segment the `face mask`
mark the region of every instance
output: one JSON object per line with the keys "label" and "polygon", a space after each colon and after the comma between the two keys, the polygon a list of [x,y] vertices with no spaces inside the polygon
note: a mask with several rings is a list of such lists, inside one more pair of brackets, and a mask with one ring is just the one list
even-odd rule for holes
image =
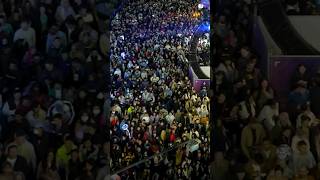
{"label": "face mask", "polygon": [[38,129],[34,129],[33,132],[36,136],[37,135],[39,134],[39,130]]}
{"label": "face mask", "polygon": [[81,117],[81,119],[83,122],[87,122],[89,118],[89,117],[85,115]]}
{"label": "face mask", "polygon": [[97,100],[98,99],[100,100],[104,98],[103,94],[101,93],[100,92],[97,96]]}
{"label": "face mask", "polygon": [[8,40],[6,39],[2,39],[2,45],[4,46],[8,44]]}
{"label": "face mask", "polygon": [[82,92],[79,94],[79,96],[81,99],[85,98],[86,94]]}
{"label": "face mask", "polygon": [[57,99],[61,99],[62,95],[62,93],[60,89],[56,89],[55,91],[55,95]]}
{"label": "face mask", "polygon": [[93,109],[93,114],[96,115],[100,114],[100,110],[99,109],[95,109],[94,111]]}
{"label": "face mask", "polygon": [[76,74],[76,72],[73,76],[74,81],[78,81],[79,79],[79,74]]}

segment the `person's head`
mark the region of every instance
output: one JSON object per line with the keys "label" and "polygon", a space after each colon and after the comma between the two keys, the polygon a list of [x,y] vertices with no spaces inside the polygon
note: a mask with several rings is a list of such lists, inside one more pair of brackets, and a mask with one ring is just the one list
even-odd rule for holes
{"label": "person's head", "polygon": [[55,156],[54,151],[50,150],[47,154],[46,159],[47,161],[51,162],[55,160]]}
{"label": "person's head", "polygon": [[308,167],[302,167],[299,169],[298,170],[297,174],[299,178],[305,178],[305,175],[306,177],[309,173],[308,169],[306,168]]}
{"label": "person's head", "polygon": [[301,63],[298,67],[298,71],[300,74],[304,74],[306,71],[306,67],[302,64]]}
{"label": "person's head", "polygon": [[270,139],[267,138],[263,140],[263,148],[264,150],[268,150],[272,147],[272,143]]}
{"label": "person's head", "polygon": [[87,112],[83,112],[81,116],[81,122],[83,123],[87,123],[90,118]]}
{"label": "person's head", "polygon": [[20,25],[22,30],[26,30],[24,31],[28,30],[28,29],[30,26],[30,22],[27,20],[23,20]]}
{"label": "person's head", "polygon": [[17,69],[17,64],[14,62],[10,62],[9,65],[9,70],[12,71],[16,71]]}
{"label": "person's head", "polygon": [[269,83],[268,80],[265,79],[261,81],[260,85],[262,89],[264,89],[268,88]]}
{"label": "person's head", "polygon": [[60,4],[65,7],[68,7],[70,5],[69,0],[61,0]]}
{"label": "person's head", "polygon": [[266,105],[270,106],[272,109],[276,109],[277,107],[277,102],[273,99],[269,99],[268,101],[267,99]]}
{"label": "person's head", "polygon": [[0,15],[0,25],[3,25],[5,22],[5,16],[4,15]]}
{"label": "person's head", "polygon": [[250,128],[255,128],[258,122],[256,118],[254,117],[249,117],[249,122],[248,126],[252,127]]}
{"label": "person's head", "polygon": [[18,154],[17,150],[17,146],[16,145],[12,145],[8,147],[8,156],[10,159],[14,159],[17,158]]}
{"label": "person's head", "polygon": [[297,147],[298,151],[302,154],[306,154],[308,152],[307,143],[303,140],[302,140],[297,143]]}
{"label": "person's head", "polygon": [[275,176],[282,176],[283,174],[283,168],[279,165],[278,165],[274,168],[274,172]]}
{"label": "person's head", "polygon": [[16,100],[20,100],[22,95],[21,94],[20,90],[16,89],[18,90],[15,90],[14,95],[13,95]]}
{"label": "person's head", "polygon": [[36,127],[35,127],[33,131],[33,133],[37,136],[41,137],[43,134],[43,128],[40,126]]}
{"label": "person's head", "polygon": [[224,103],[226,99],[226,97],[224,93],[220,93],[217,99],[218,101],[218,103]]}
{"label": "person's head", "polygon": [[39,9],[41,14],[45,14],[46,13],[46,9],[45,6],[40,6],[40,8]]}
{"label": "person's head", "polygon": [[21,145],[22,144],[26,141],[26,136],[25,138],[26,134],[24,131],[25,130],[19,129],[15,132],[14,138],[15,136],[15,142],[17,145]]}
{"label": "person's head", "polygon": [[3,174],[10,174],[14,172],[14,170],[11,164],[11,163],[6,161],[6,163],[5,161],[2,165],[2,168],[1,169]]}
{"label": "person's head", "polygon": [[252,60],[250,60],[247,65],[247,67],[246,67],[248,72],[252,72],[254,69],[256,65],[256,62]]}
{"label": "person's head", "polygon": [[279,121],[281,126],[291,126],[290,119],[289,118],[289,114],[286,112],[281,112],[279,115]]}
{"label": "person's head", "polygon": [[306,103],[302,105],[301,108],[302,111],[306,111],[310,110],[310,104],[308,103]]}
{"label": "person's head", "polygon": [[224,155],[223,152],[219,151],[217,152],[215,152],[214,157],[215,161],[217,161],[218,162],[223,160],[224,159]]}
{"label": "person's head", "polygon": [[71,155],[70,156],[73,161],[75,161],[79,160],[79,153],[77,149],[75,149],[70,152]]}
{"label": "person's head", "polygon": [[72,139],[70,135],[68,134],[67,133],[64,137],[64,145],[65,145],[67,149],[72,149],[73,148],[73,144],[74,144]]}
{"label": "person's head", "polygon": [[223,80],[225,76],[224,72],[220,71],[219,70],[216,74],[216,79],[219,80]]}
{"label": "person's head", "polygon": [[79,14],[83,16],[87,14],[87,9],[84,5],[83,8],[82,6],[79,13],[81,13]]}
{"label": "person's head", "polygon": [[304,127],[309,127],[309,124],[311,120],[309,116],[306,115],[302,115],[301,118],[301,126]]}
{"label": "person's head", "polygon": [[101,109],[98,105],[94,105],[96,106],[93,106],[92,111],[93,115],[96,116],[100,114],[101,113]]}
{"label": "person's head", "polygon": [[48,60],[45,64],[45,68],[46,70],[51,72],[52,70],[53,72],[54,67],[53,63],[49,61]]}
{"label": "person's head", "polygon": [[219,24],[226,24],[226,17],[223,15],[219,17]]}
{"label": "person's head", "polygon": [[89,138],[87,138],[85,139],[83,144],[85,148],[90,148],[92,145],[91,139]]}
{"label": "person's head", "polygon": [[79,98],[82,99],[84,99],[87,95],[86,91],[84,90],[80,90],[79,94]]}
{"label": "person's head", "polygon": [[54,115],[52,119],[52,123],[55,125],[59,125],[58,126],[62,125],[63,121],[63,117],[62,114],[58,113]]}
{"label": "person's head", "polygon": [[51,34],[56,34],[59,30],[59,25],[55,24],[54,24],[50,27],[49,32]]}
{"label": "person's head", "polygon": [[240,51],[241,55],[243,58],[247,58],[248,57],[250,53],[250,49],[249,48],[245,46],[246,47],[242,47]]}
{"label": "person's head", "polygon": [[60,38],[58,37],[57,36],[54,40],[52,46],[53,44],[53,48],[59,49],[60,48],[62,43]]}
{"label": "person's head", "polygon": [[20,19],[20,15],[19,11],[14,11],[13,14],[13,18],[15,21],[19,21]]}
{"label": "person's head", "polygon": [[84,170],[87,171],[91,171],[93,169],[94,165],[94,161],[90,159],[88,160],[86,160],[84,164]]}

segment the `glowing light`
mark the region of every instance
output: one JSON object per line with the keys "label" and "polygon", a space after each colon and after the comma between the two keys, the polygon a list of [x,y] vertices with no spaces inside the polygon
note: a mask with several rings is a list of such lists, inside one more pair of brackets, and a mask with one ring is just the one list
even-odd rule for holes
{"label": "glowing light", "polygon": [[201,0],[201,4],[203,5],[203,8],[210,9],[210,1],[208,0]]}
{"label": "glowing light", "polygon": [[131,135],[128,129],[128,124],[124,123],[121,123],[120,127],[122,130],[127,132],[129,136],[130,139],[131,137]]}
{"label": "glowing light", "polygon": [[200,12],[196,11],[198,12],[194,12],[192,16],[195,18],[197,18],[201,16]]}
{"label": "glowing light", "polygon": [[210,32],[210,24],[207,22],[202,23],[199,27],[198,27],[201,32]]}
{"label": "glowing light", "polygon": [[203,9],[204,5],[203,4],[199,4],[198,7],[198,9]]}

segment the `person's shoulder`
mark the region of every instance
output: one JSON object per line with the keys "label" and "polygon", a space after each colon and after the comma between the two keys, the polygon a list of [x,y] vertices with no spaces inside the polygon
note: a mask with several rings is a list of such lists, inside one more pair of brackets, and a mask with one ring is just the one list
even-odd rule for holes
{"label": "person's shoulder", "polygon": [[21,163],[22,162],[28,163],[27,162],[27,160],[23,157],[21,155],[17,155],[17,160],[16,161]]}

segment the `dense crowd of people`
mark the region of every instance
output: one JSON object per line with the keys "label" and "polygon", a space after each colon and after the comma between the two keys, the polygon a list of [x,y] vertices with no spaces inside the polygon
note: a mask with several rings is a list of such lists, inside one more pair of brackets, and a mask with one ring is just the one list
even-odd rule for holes
{"label": "dense crowd of people", "polygon": [[[111,58],[112,90],[111,94],[112,102],[112,110],[110,118],[111,124],[111,144],[112,170],[116,172],[118,170],[148,157],[153,157],[132,168],[118,174],[125,179],[175,179],[179,180],[200,178],[201,179],[208,179],[209,145],[209,99],[207,93],[208,88],[204,85],[199,93],[194,90],[188,76],[188,61],[185,56],[189,47],[189,43],[196,28],[200,23],[201,19],[193,14],[199,13],[197,9],[198,1],[188,0],[151,0],[147,1],[141,0],[139,1],[128,1],[115,16],[112,22],[111,41]],[[180,146],[179,144],[191,140],[199,142],[193,146]],[[166,153],[161,153],[177,146],[179,147]]]}
{"label": "dense crowd of people", "polygon": [[260,69],[259,54],[255,53],[249,42],[249,36],[244,32],[250,32],[250,7],[244,0],[235,5],[231,1],[224,1],[223,9],[217,18],[216,28],[217,50],[217,58],[214,62],[215,66],[216,87],[215,92],[215,109],[214,113],[215,125],[213,131],[214,135],[211,141],[214,145],[214,160],[210,167],[210,173],[215,180],[226,179],[265,179],[269,180],[280,179],[306,179],[311,180],[320,179],[320,171],[319,156],[320,148],[319,144],[320,116],[319,110],[320,96],[320,71],[313,73],[303,64],[299,65],[296,71],[292,76],[290,92],[286,97],[280,97],[270,84],[264,73]]}
{"label": "dense crowd of people", "polygon": [[82,179],[91,180],[103,180],[104,176],[108,150],[105,140],[108,133],[105,129],[106,120],[104,112],[105,96],[105,74],[108,70],[103,59],[106,55],[106,43],[100,40],[106,37],[98,31],[97,19],[95,14],[94,1],[78,0],[0,0],[0,121],[0,180],[78,180]]}

